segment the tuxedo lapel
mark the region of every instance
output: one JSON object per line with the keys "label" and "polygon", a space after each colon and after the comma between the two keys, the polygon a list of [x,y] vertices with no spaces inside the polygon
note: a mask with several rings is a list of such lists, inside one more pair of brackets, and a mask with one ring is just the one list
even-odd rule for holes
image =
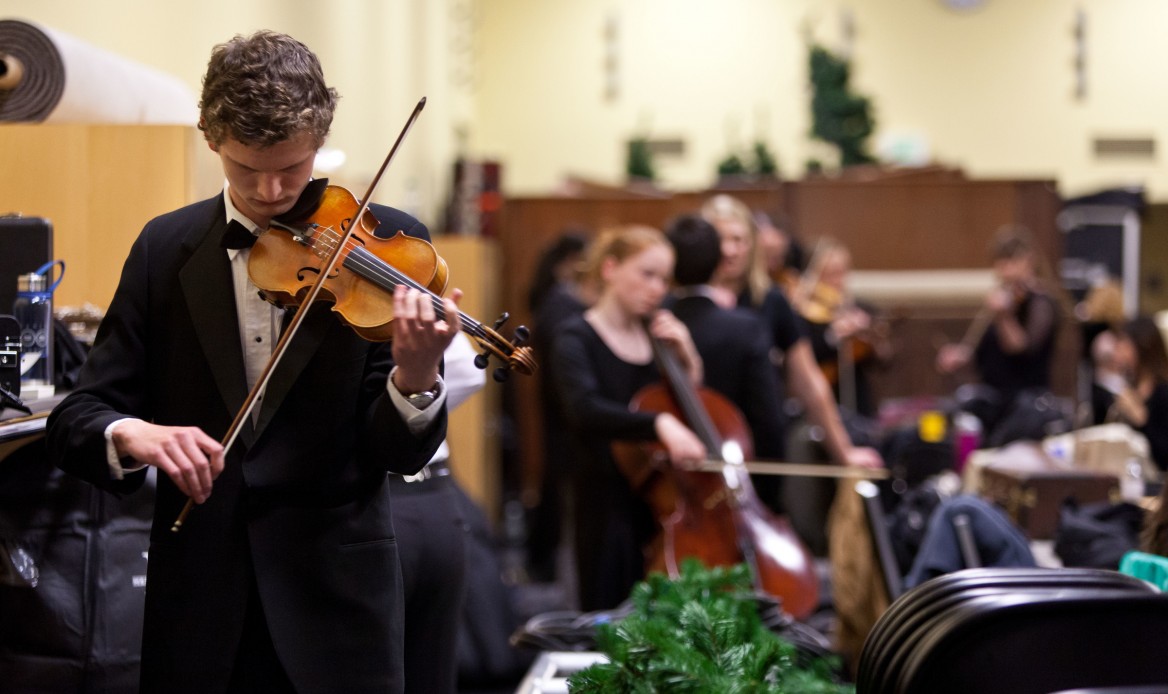
{"label": "tuxedo lapel", "polygon": [[[219,241],[226,228],[226,223],[221,213],[209,231],[194,249],[191,257],[179,272],[180,285],[198,336],[199,345],[211,367],[216,386],[222,398],[224,406],[233,418],[242,407],[247,396],[246,382],[230,264],[225,250],[220,247]],[[245,444],[251,445],[254,435],[250,422],[245,422],[239,433]]]}

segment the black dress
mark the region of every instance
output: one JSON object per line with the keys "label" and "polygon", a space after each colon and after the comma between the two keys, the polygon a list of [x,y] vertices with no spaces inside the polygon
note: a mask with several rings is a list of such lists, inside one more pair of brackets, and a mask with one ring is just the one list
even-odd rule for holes
{"label": "black dress", "polygon": [[973,413],[984,423],[987,444],[994,448],[1018,439],[1041,437],[1052,414],[1047,412],[1050,407],[1041,403],[1050,397],[1051,371],[1057,334],[1058,314],[1054,298],[1039,292],[1029,291],[1015,306],[1013,316],[1027,333],[1027,348],[1021,352],[1011,353],[1004,350],[995,323],[990,323],[974,351],[974,361],[981,383],[979,387],[968,391],[972,396],[958,396],[959,406]]}
{"label": "black dress", "polygon": [[1145,403],[1147,410],[1147,419],[1144,425],[1138,429],[1148,438],[1150,446],[1150,453],[1154,463],[1161,471],[1168,470],[1168,383],[1158,382],[1155,386],[1152,393]]}
{"label": "black dress", "polygon": [[[570,516],[570,507],[565,497],[570,478],[571,462],[566,454],[571,447],[571,439],[562,411],[554,381],[549,375],[543,374],[538,377],[542,420],[543,460],[539,502],[530,512],[527,542],[527,568],[533,580],[551,582],[556,578],[556,562],[563,525]],[[550,364],[554,339],[564,321],[583,313],[585,305],[565,284],[555,284],[534,308],[532,339],[533,350],[538,363]]]}
{"label": "black dress", "polygon": [[657,525],[649,506],[635,493],[617,467],[610,445],[614,440],[655,440],[654,414],[630,412],[629,401],[642,387],[661,380],[654,363],[630,364],[615,355],[582,315],[565,321],[553,343],[551,370],[572,436],[574,451],[573,490],[575,514],[575,552],[580,608],[585,611],[612,609],[628,598],[631,588],[644,577],[644,546],[655,536]]}
{"label": "black dress", "polygon": [[[1161,470],[1168,470],[1168,382],[1158,381],[1145,403],[1147,415],[1144,425],[1137,428],[1148,440],[1150,455],[1155,465]],[[1095,383],[1092,392],[1092,401],[1096,416],[1095,423],[1099,424],[1111,419],[1105,415],[1111,412],[1115,399],[1115,394]],[[1103,417],[1098,413],[1104,413]]]}
{"label": "black dress", "polygon": [[[875,357],[871,352],[871,345],[853,342],[848,342],[853,356],[852,366],[854,377],[854,404],[856,413],[865,417],[874,418],[877,414],[877,405],[870,381],[872,368],[876,366]],[[840,343],[831,336],[831,323],[821,323],[808,320],[806,324],[809,330],[812,349],[816,360],[822,367],[826,365],[833,367],[834,377],[829,375],[828,380],[832,382],[833,392],[837,402],[841,402],[841,379],[845,377],[841,369]],[[874,308],[864,305],[857,305],[870,316],[874,316]]]}
{"label": "black dress", "polygon": [[1027,333],[1028,347],[1020,353],[1007,353],[1002,346],[996,325],[990,324],[976,347],[974,357],[977,370],[983,383],[1001,393],[1004,402],[1011,402],[1016,395],[1024,390],[1039,389],[1049,390],[1051,383],[1051,371],[1057,331],[1057,313],[1055,301],[1046,294],[1030,291],[1016,305],[1013,316]]}
{"label": "black dress", "polygon": [[749,292],[745,291],[738,296],[738,307],[752,309],[759,313],[770,332],[773,345],[781,352],[785,353],[801,339],[808,337],[806,324],[796,312],[781,291],[772,285],[767,291],[761,304],[755,304],[751,299]]}
{"label": "black dress", "polygon": [[[790,394],[786,391],[785,366],[786,355],[799,341],[809,339],[807,323],[796,312],[778,286],[771,286],[759,304],[753,302],[748,291],[743,291],[738,297],[738,307],[755,312],[761,319],[765,329],[769,334],[771,344],[774,350],[771,356],[771,362],[780,401],[785,402]],[[784,513],[784,479],[779,475],[752,475],[752,483],[760,498],[776,513]],[[788,432],[784,430],[777,435],[785,443]],[[784,412],[783,427],[787,427],[786,415],[794,410],[788,410]],[[779,453],[779,458],[785,454],[785,444]]]}

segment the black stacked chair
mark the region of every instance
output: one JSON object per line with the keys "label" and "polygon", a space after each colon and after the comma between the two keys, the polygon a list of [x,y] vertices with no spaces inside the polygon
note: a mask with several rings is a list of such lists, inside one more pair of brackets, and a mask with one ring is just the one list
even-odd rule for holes
{"label": "black stacked chair", "polygon": [[858,693],[930,694],[935,693],[1043,694],[1080,687],[1146,686],[1168,684],[1168,659],[1149,656],[1168,635],[1168,598],[1148,583],[1116,572],[1091,569],[998,569],[967,569],[933,579],[907,592],[892,604],[870,632],[861,654],[856,681]]}

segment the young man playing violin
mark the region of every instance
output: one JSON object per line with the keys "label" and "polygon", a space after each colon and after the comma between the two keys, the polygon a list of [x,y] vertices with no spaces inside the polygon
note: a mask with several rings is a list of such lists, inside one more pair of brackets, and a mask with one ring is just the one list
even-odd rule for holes
{"label": "young man playing violin", "polygon": [[[440,361],[458,326],[457,304],[445,299],[443,321],[426,295],[399,288],[393,296],[394,340],[371,344],[343,325],[323,303],[311,303],[256,406],[228,450],[220,443],[271,356],[285,312],[262,301],[248,275],[248,233],[237,244],[229,230],[264,234],[273,218],[291,210],[309,186],[314,157],[329,131],[337,96],[325,83],[319,62],[304,45],[282,34],[262,32],[215,47],[203,85],[199,127],[222,162],[227,184],[222,194],[150,220],[130,251],[119,285],[76,388],[53,412],[48,423],[48,448],[58,466],[117,494],[140,488],[150,466],[158,469],[156,509],[150,547],[141,675],[142,692],[400,692],[403,684],[401,580],[385,472],[414,473],[424,466],[445,436],[446,420]],[[424,225],[400,211],[372,204],[381,234],[405,233],[428,239]],[[189,497],[197,504],[178,533],[170,529]]]}

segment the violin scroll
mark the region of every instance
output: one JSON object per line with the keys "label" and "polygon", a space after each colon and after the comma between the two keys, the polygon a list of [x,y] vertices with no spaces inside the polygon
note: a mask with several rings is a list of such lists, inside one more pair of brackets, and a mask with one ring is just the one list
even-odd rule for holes
{"label": "violin scroll", "polygon": [[480,324],[464,329],[484,351],[475,357],[474,363],[479,369],[484,369],[488,366],[491,354],[505,361],[506,366],[497,367],[493,373],[493,379],[497,382],[504,382],[512,369],[524,375],[532,375],[538,369],[530,348],[523,345],[529,340],[530,332],[526,326],[517,326],[511,341],[506,340],[497,331],[509,319],[509,314],[505,312],[495,322],[493,328],[488,328]]}

